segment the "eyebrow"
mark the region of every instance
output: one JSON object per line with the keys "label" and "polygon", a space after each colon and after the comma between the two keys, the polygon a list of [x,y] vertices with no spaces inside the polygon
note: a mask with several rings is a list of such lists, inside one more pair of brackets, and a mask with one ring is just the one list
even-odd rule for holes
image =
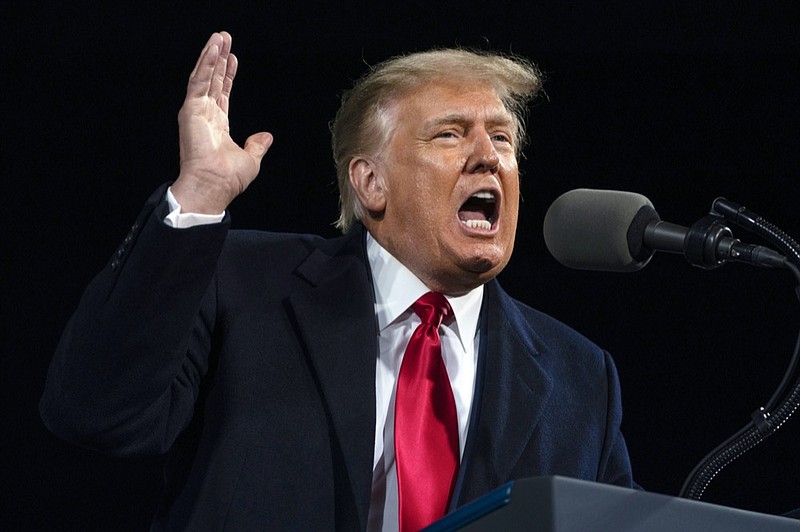
{"label": "eyebrow", "polygon": [[[434,129],[441,126],[449,124],[456,124],[465,126],[475,121],[467,115],[460,113],[453,113],[434,118],[427,122],[424,126],[425,130]],[[488,127],[495,126],[508,127],[514,130],[514,123],[513,118],[505,114],[495,113],[486,118]],[[516,137],[516,130],[514,134]]]}

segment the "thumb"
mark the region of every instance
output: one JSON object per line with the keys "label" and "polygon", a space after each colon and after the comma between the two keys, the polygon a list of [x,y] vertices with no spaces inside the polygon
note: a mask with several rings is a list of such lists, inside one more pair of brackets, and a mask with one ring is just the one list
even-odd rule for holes
{"label": "thumb", "polygon": [[252,135],[246,139],[243,149],[250,155],[259,162],[269,149],[273,142],[273,135],[267,132],[261,132]]}

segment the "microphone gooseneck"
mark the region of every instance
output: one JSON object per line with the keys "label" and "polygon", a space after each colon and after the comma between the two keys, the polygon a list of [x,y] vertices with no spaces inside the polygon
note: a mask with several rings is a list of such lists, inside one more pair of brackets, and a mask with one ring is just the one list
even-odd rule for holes
{"label": "microphone gooseneck", "polygon": [[[736,459],[756,446],[783,426],[800,406],[800,334],[798,336],[790,362],[778,387],[764,407],[760,407],[752,413],[750,422],[706,455],[689,474],[682,487],[679,496],[691,499],[699,500],[715,476]],[[763,238],[782,251],[786,256],[783,265],[793,273],[798,282],[795,293],[800,300],[800,245],[792,238],[777,227],[755,213],[724,198],[717,198],[712,205],[712,213],[726,219]]]}

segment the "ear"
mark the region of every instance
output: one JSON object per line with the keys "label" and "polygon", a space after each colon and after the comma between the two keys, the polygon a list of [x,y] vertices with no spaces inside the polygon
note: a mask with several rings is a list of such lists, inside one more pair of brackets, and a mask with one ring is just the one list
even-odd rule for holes
{"label": "ear", "polygon": [[379,217],[383,214],[386,204],[386,199],[383,179],[379,176],[377,164],[372,160],[362,157],[355,157],[350,161],[349,168],[349,177],[351,185],[361,204],[370,215],[375,217]]}

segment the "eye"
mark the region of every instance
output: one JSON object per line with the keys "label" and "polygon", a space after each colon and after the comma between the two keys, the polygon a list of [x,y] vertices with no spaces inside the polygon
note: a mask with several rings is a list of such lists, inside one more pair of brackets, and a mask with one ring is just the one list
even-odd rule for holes
{"label": "eye", "polygon": [[457,137],[457,133],[455,131],[451,130],[448,130],[437,133],[434,138],[443,138],[447,139],[451,138],[455,138]]}
{"label": "eye", "polygon": [[491,136],[492,140],[498,142],[507,143],[511,144],[512,140],[510,136],[504,133],[496,133]]}

